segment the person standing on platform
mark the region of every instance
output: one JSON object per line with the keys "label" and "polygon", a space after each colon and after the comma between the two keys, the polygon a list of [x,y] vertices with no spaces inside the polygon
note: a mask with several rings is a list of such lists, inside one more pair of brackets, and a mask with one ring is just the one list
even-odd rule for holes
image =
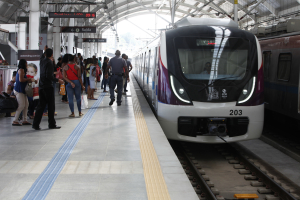
{"label": "person standing on platform", "polygon": [[[27,115],[29,103],[28,102],[27,96],[25,90],[27,83],[31,83],[35,81],[33,78],[27,78],[26,74],[27,70],[27,61],[24,59],[19,60],[18,69],[16,76],[16,84],[14,88],[14,93],[18,102],[18,108],[16,111],[16,112],[12,126],[19,126],[26,125],[30,125],[32,124],[27,121]],[[23,121],[21,125],[18,121],[19,116],[23,110]]]}
{"label": "person standing on platform", "polygon": [[[104,74],[105,72],[107,67],[108,59],[107,57],[104,57],[102,68]],[[104,75],[103,78],[102,82],[104,87],[103,92],[108,92],[106,90],[106,86],[108,83],[108,77],[107,79]]]}
{"label": "person standing on platform", "polygon": [[121,106],[122,99],[121,101],[122,96],[123,84],[123,80],[124,70],[125,72],[125,73],[128,78],[127,80],[130,81],[128,74],[127,66],[126,61],[122,58],[120,57],[121,53],[118,49],[115,54],[116,56],[111,59],[110,60],[106,69],[105,74],[105,78],[108,78],[108,70],[111,66],[112,74],[110,82],[110,96],[111,100],[109,104],[110,105],[112,105],[114,103],[115,99],[114,89],[116,86],[117,85],[118,94],[117,95],[117,102],[118,106]]}
{"label": "person standing on platform", "polygon": [[69,55],[69,63],[63,67],[63,76],[65,81],[68,82],[67,88],[66,86],[69,102],[69,106],[71,111],[71,115],[68,116],[71,117],[75,117],[74,110],[74,102],[73,104],[74,94],[77,102],[77,107],[79,112],[79,116],[82,116],[83,114],[81,111],[81,89],[84,90],[85,88],[82,82],[81,75],[81,70],[79,66],[75,63],[73,55]]}
{"label": "person standing on platform", "polygon": [[98,63],[97,59],[94,59],[92,64],[90,66],[90,79],[89,77],[90,83],[90,99],[92,100],[96,100],[98,99],[94,98],[94,94],[96,87],[96,80],[95,82],[97,74],[96,70],[97,70],[96,68],[98,67],[96,67]]}
{"label": "person standing on platform", "polygon": [[[127,64],[128,74],[129,74],[132,69],[132,65],[130,61],[129,62],[128,57],[126,54],[125,59]],[[124,85],[124,92],[126,93],[128,91],[127,88],[127,80]]]}
{"label": "person standing on platform", "polygon": [[49,48],[45,50],[46,58],[42,59],[41,57],[40,75],[39,88],[39,98],[40,100],[36,110],[36,112],[33,123],[32,128],[36,130],[40,130],[40,123],[42,118],[43,112],[46,106],[47,103],[48,105],[48,125],[49,129],[59,129],[62,127],[57,126],[54,118],[55,102],[53,83],[57,81],[61,84],[64,84],[63,80],[54,78],[53,73],[54,75],[53,56],[53,50]]}

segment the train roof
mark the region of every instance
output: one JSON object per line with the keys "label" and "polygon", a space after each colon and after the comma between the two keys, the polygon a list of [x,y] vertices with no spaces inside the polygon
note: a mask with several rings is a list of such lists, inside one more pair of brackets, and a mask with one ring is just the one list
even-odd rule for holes
{"label": "train roof", "polygon": [[264,37],[258,38],[258,40],[266,40],[279,38],[286,37],[295,36],[300,35],[300,32],[293,32],[291,33],[287,33],[279,35],[274,36]]}
{"label": "train roof", "polygon": [[204,18],[187,18],[180,20],[181,21],[175,23],[176,27],[180,27],[189,26],[198,25],[215,26],[230,27],[234,28],[238,28],[238,24],[232,20],[230,19],[222,19]]}

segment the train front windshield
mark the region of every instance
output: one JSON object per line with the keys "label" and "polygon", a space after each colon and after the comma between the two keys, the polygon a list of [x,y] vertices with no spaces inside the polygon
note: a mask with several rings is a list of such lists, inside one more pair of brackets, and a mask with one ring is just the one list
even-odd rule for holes
{"label": "train front windshield", "polygon": [[186,79],[193,81],[206,81],[206,80],[210,81],[219,79],[230,80],[241,80],[245,76],[248,62],[249,41],[245,39],[239,38],[218,37],[212,38],[181,37],[174,38],[175,45],[178,55],[182,71]]}

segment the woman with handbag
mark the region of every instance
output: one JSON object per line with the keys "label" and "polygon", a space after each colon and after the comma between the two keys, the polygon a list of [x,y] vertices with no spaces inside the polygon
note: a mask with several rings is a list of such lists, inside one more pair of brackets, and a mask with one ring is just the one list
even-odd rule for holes
{"label": "woman with handbag", "polygon": [[75,117],[74,111],[74,107],[73,96],[74,94],[77,102],[77,107],[79,112],[79,116],[82,116],[83,114],[81,111],[81,89],[84,90],[85,88],[83,85],[81,77],[81,70],[79,66],[75,63],[73,55],[69,55],[69,63],[63,67],[63,76],[65,81],[69,83],[68,84],[66,88],[69,101],[69,106],[71,111],[71,115],[68,116],[71,117]]}
{"label": "woman with handbag", "polygon": [[[16,77],[16,84],[14,88],[14,93],[16,96],[18,103],[18,108],[15,115],[14,120],[12,124],[14,126],[30,125],[32,124],[27,121],[27,117],[28,107],[29,105],[26,93],[25,88],[27,84],[35,81],[33,78],[27,78],[26,74],[27,70],[27,62],[25,59],[21,59],[19,62],[18,69]],[[21,125],[18,121],[19,116],[22,111],[23,111],[23,120]]]}

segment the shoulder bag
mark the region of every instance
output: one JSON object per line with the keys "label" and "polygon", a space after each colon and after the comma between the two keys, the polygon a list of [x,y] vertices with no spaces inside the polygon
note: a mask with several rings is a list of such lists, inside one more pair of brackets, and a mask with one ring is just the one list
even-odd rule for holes
{"label": "shoulder bag", "polygon": [[25,92],[28,97],[33,97],[33,92],[32,83],[27,83],[26,87],[25,88]]}

